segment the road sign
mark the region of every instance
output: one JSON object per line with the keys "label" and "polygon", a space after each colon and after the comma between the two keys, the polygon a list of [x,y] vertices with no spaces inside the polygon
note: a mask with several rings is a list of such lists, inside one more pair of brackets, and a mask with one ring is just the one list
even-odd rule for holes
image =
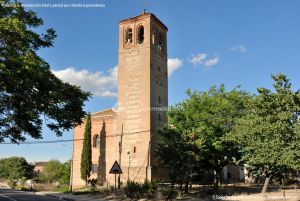
{"label": "road sign", "polygon": [[115,161],[110,171],[108,172],[111,174],[122,174],[122,171],[117,161]]}
{"label": "road sign", "polygon": [[116,174],[122,174],[122,171],[117,161],[115,161],[110,171],[108,172],[111,174],[115,174],[115,196],[117,192],[116,183]]}

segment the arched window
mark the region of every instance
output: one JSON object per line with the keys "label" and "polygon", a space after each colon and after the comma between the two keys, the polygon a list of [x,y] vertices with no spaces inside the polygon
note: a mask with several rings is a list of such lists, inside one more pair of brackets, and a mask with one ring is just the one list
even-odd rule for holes
{"label": "arched window", "polygon": [[99,135],[95,134],[97,135],[94,135],[93,140],[93,147],[95,148],[100,146],[100,139]]}
{"label": "arched window", "polygon": [[153,32],[152,37],[152,43],[154,46],[155,42],[155,34],[157,33]]}
{"label": "arched window", "polygon": [[130,29],[129,27],[126,31],[125,43],[128,44],[132,43],[133,39],[133,35],[131,27]]}
{"label": "arched window", "polygon": [[164,48],[164,41],[163,34],[160,32],[158,36],[158,46],[160,50],[163,50]]}
{"label": "arched window", "polygon": [[137,37],[138,41],[137,40],[138,44],[142,44],[144,40],[144,27],[143,26],[139,26],[137,30],[138,30],[137,33],[138,33]]}

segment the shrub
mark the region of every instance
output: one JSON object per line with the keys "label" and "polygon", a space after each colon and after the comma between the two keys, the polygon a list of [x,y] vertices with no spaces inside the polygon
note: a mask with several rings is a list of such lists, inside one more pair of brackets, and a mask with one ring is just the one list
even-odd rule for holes
{"label": "shrub", "polygon": [[173,188],[168,188],[163,190],[162,189],[162,194],[165,199],[168,200],[172,200],[176,198],[177,196],[178,198],[179,192]]}
{"label": "shrub", "polygon": [[61,185],[60,187],[59,185],[58,191],[64,193],[70,193],[70,187],[67,185]]}
{"label": "shrub", "polygon": [[127,197],[132,199],[135,198],[140,198],[140,195],[143,195],[143,192],[144,190],[141,184],[137,182],[133,181],[128,181],[124,189],[125,193]]}
{"label": "shrub", "polygon": [[49,161],[48,161],[43,170],[43,172],[38,173],[37,178],[36,178],[39,182],[44,183],[54,183],[54,184],[58,182],[60,185],[64,185],[69,184],[70,172],[71,167],[70,166],[70,161],[68,161],[64,163],[62,163],[57,160],[51,160]]}
{"label": "shrub", "polygon": [[15,180],[10,179],[10,181],[9,179],[7,183],[9,187],[14,189],[15,187],[16,189],[17,183]]}
{"label": "shrub", "polygon": [[25,186],[21,185],[20,186],[16,186],[15,189],[18,190],[25,191],[29,191],[30,189]]}
{"label": "shrub", "polygon": [[135,198],[141,198],[146,197],[150,199],[153,198],[157,189],[157,185],[155,182],[151,182],[147,180],[146,179],[144,183],[141,183],[133,181],[128,181],[124,189],[125,193],[127,197],[132,199]]}
{"label": "shrub", "polygon": [[102,191],[102,192],[105,196],[109,196],[110,195],[112,191],[108,188],[104,188]]}
{"label": "shrub", "polygon": [[151,199],[154,198],[155,194],[156,189],[157,191],[158,186],[156,182],[145,180],[145,182],[143,184],[143,192],[147,198]]}
{"label": "shrub", "polygon": [[92,179],[88,179],[88,183],[90,184],[90,191],[92,192],[96,190],[97,181],[98,180],[94,178]]}

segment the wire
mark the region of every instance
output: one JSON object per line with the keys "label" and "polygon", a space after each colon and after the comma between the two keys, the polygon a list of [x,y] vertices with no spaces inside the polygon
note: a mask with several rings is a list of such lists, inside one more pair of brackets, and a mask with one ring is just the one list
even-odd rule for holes
{"label": "wire", "polygon": [[[66,140],[54,140],[36,141],[29,141],[16,143],[10,142],[0,142],[0,146],[2,144],[13,144],[17,145],[24,144],[22,145],[29,144],[43,144],[60,143],[67,142],[82,141],[86,139],[68,139]],[[110,135],[104,136],[99,136],[99,138],[117,137],[118,136],[125,135],[129,135],[139,133],[148,132],[152,130],[146,130],[144,131],[140,131],[128,133],[118,133]],[[185,122],[194,123],[201,122],[214,119],[223,118],[227,116],[232,116],[230,115],[225,115],[223,116],[218,116],[207,118],[205,118],[197,120],[189,120]],[[235,113],[238,115],[240,115],[240,113]]]}
{"label": "wire", "polygon": [[[1,144],[13,144],[17,145],[22,144],[42,144],[59,143],[65,142],[82,141],[86,139],[68,139],[66,140],[53,140],[37,141],[29,141],[16,143],[10,142],[6,142],[0,143]],[[100,138],[104,138],[115,137],[123,135],[131,135],[139,133],[143,133],[151,131],[152,130],[143,130],[145,131],[140,131],[128,133],[118,133],[110,135],[104,136],[97,136]]]}

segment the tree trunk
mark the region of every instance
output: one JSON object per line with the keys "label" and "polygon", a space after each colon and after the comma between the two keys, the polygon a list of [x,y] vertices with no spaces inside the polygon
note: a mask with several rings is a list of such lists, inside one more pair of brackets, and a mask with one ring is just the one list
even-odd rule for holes
{"label": "tree trunk", "polygon": [[217,170],[217,172],[215,169],[215,182],[214,187],[217,192],[219,186],[220,178],[221,171]]}
{"label": "tree trunk", "polygon": [[187,195],[188,192],[189,184],[189,178],[190,172],[186,172],[184,178],[184,182],[183,180],[184,184],[184,191]]}
{"label": "tree trunk", "polygon": [[182,191],[182,187],[183,183],[181,179],[179,185],[179,190]]}
{"label": "tree trunk", "polygon": [[282,178],[282,182],[283,196],[286,201],[285,187],[284,180],[284,178]]}
{"label": "tree trunk", "polygon": [[89,183],[89,177],[87,175],[85,182],[85,187],[88,187]]}
{"label": "tree trunk", "polygon": [[215,190],[218,190],[219,179],[217,175],[216,177],[214,186]]}
{"label": "tree trunk", "polygon": [[187,195],[188,191],[189,183],[188,177],[185,181],[185,192]]}
{"label": "tree trunk", "polygon": [[270,180],[271,176],[267,176],[269,177],[266,177],[263,187],[261,193],[263,193],[263,194],[267,192],[268,185]]}

